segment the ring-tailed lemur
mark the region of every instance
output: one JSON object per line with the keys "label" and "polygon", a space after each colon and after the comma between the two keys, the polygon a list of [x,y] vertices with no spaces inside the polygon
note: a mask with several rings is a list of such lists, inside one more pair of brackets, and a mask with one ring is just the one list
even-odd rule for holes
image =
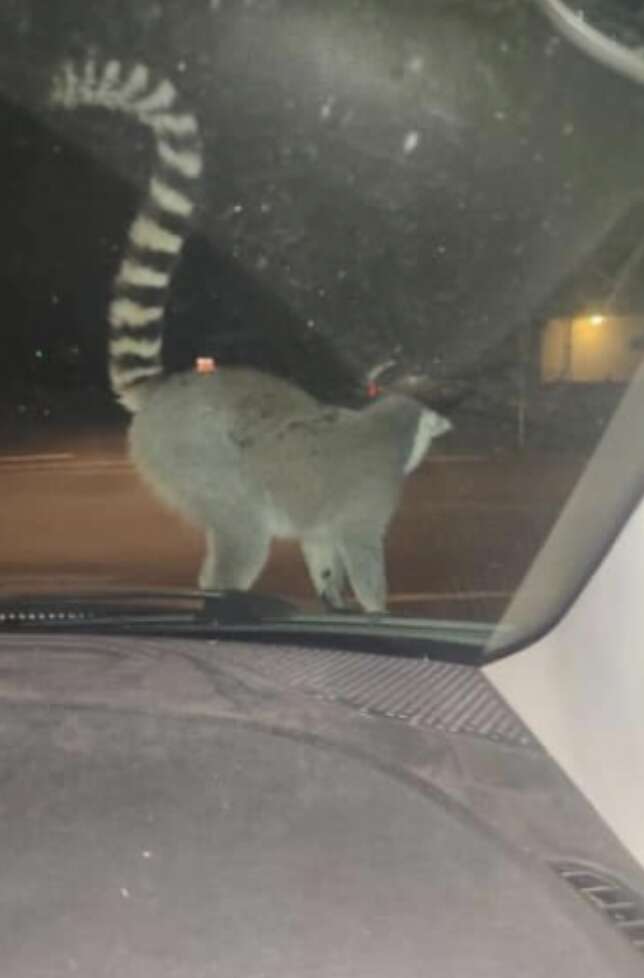
{"label": "ring-tailed lemur", "polygon": [[164,377],[161,357],[163,317],[169,284],[194,208],[195,189],[203,167],[199,127],[195,115],[182,107],[178,91],[169,80],[156,78],[143,64],[126,71],[118,61],[97,62],[91,58],[83,63],[65,62],[53,78],[51,101],[62,108],[96,107],[125,113],[147,128],[155,139],[156,158],[146,197],[128,233],[128,243],[115,279],[109,311],[109,373],[115,397],[134,415],[129,434],[130,454],[139,472],[157,494],[206,532],[206,554],[198,581],[203,589],[249,589],[262,571],[273,537],[298,538],[317,594],[333,608],[342,605],[346,574],[361,607],[370,612],[385,610],[386,595],[383,544],[388,523],[397,506],[404,478],[422,461],[433,439],[450,429],[450,422],[410,398],[385,396],[359,411],[324,406],[295,385],[249,368],[223,368],[210,373],[188,372]]}

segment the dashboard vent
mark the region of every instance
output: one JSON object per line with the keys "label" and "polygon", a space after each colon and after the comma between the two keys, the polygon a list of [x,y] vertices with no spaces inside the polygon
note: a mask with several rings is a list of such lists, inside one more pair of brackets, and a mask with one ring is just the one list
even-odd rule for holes
{"label": "dashboard vent", "polygon": [[[536,748],[538,744],[527,729],[497,693],[478,668],[441,662],[337,651],[271,647],[263,649],[260,656],[256,648],[247,654],[245,664],[288,687],[331,701],[343,702],[365,713],[401,720],[410,725],[436,729],[451,733],[468,734],[515,746]],[[239,647],[235,654],[235,662],[240,663]]]}
{"label": "dashboard vent", "polygon": [[557,862],[552,865],[558,875],[587,900],[617,930],[640,952],[644,956],[644,898],[616,878],[604,872],[580,863],[570,862]]}

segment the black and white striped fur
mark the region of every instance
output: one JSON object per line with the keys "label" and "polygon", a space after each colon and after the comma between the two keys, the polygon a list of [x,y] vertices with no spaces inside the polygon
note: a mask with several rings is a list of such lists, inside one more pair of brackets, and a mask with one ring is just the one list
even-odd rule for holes
{"label": "black and white striped fur", "polygon": [[90,107],[116,111],[132,117],[151,132],[155,140],[156,159],[146,196],[128,232],[127,246],[114,281],[113,294],[108,313],[109,329],[109,371],[112,388],[118,400],[133,413],[138,409],[142,384],[161,375],[162,324],[170,281],[186,235],[195,205],[195,189],[203,170],[202,150],[198,123],[194,114],[183,109],[177,89],[170,80],[157,78],[145,65],[139,64],[126,71],[116,59],[100,64],[91,58],[83,64],[66,61],[54,78],[51,97],[52,104],[69,110]]}
{"label": "black and white striped fur", "polygon": [[161,498],[206,532],[206,553],[199,579],[201,588],[246,589],[252,586],[265,564],[273,537],[299,539],[316,592],[331,606],[341,606],[347,576],[362,608],[374,612],[385,608],[384,536],[406,476],[422,462],[433,439],[451,428],[450,422],[408,397],[384,396],[362,411],[328,408],[291,383],[247,368],[223,368],[209,374],[189,373],[162,376],[162,324],[169,285],[189,224],[203,166],[199,126],[194,113],[185,110],[173,82],[157,78],[142,64],[126,71],[118,61],[97,62],[91,58],[80,65],[67,61],[53,79],[52,102],[65,109],[101,108],[129,115],[150,131],[155,142],[156,159],[145,199],[128,233],[127,246],[115,279],[109,311],[109,374],[115,395],[134,416],[130,431],[130,453],[141,475]]}

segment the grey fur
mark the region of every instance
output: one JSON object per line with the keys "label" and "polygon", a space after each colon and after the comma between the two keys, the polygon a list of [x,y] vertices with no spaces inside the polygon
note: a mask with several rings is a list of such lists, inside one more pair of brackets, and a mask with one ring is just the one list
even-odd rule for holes
{"label": "grey fur", "polygon": [[249,589],[260,574],[274,537],[299,539],[315,591],[330,607],[343,605],[347,578],[360,605],[370,613],[386,609],[384,538],[407,474],[421,462],[433,440],[451,428],[450,422],[408,397],[383,396],[359,412],[325,406],[291,383],[250,369],[224,368],[208,374],[186,373],[163,377],[161,363],[161,331],[167,288],[163,273],[182,245],[192,207],[189,183],[202,172],[201,147],[195,116],[178,109],[178,93],[170,82],[152,78],[148,69],[139,65],[127,74],[117,61],[98,66],[92,59],[79,67],[67,61],[54,80],[51,100],[69,110],[86,104],[132,115],[151,131],[157,142],[157,163],[147,195],[129,233],[127,250],[116,277],[110,311],[110,377],[115,394],[134,415],[129,434],[130,454],[140,474],[159,497],[206,533],[206,553],[198,580],[203,589]]}
{"label": "grey fur", "polygon": [[359,412],[328,407],[286,382],[249,369],[229,368],[205,375],[193,373],[176,375],[149,392],[133,421],[130,434],[131,456],[146,481],[167,503],[207,531],[207,551],[199,581],[201,588],[250,588],[263,568],[273,537],[299,539],[315,590],[332,607],[342,606],[346,575],[361,606],[370,613],[384,610],[386,598],[383,546],[386,529],[399,501],[407,464],[423,421],[424,455],[434,438],[448,430],[449,422],[409,398],[384,397]]}

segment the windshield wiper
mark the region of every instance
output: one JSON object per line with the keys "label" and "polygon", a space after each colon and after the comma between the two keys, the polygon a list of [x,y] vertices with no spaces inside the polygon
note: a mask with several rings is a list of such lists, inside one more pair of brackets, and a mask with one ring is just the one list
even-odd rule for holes
{"label": "windshield wiper", "polygon": [[0,599],[0,631],[55,629],[93,629],[100,626],[129,627],[159,625],[168,626],[213,626],[258,625],[267,620],[288,618],[299,610],[296,606],[278,597],[251,592],[151,591],[129,591],[93,592],[83,596],[52,594],[21,596]]}
{"label": "windshield wiper", "polygon": [[223,638],[261,642],[282,642],[312,647],[332,647],[381,654],[428,658],[474,665],[483,663],[485,647],[495,627],[491,623],[442,620],[428,618],[365,614],[361,612],[310,613],[279,597],[252,592],[152,591],[128,591],[91,592],[81,595],[45,594],[0,598],[0,634],[56,632],[198,638]]}

